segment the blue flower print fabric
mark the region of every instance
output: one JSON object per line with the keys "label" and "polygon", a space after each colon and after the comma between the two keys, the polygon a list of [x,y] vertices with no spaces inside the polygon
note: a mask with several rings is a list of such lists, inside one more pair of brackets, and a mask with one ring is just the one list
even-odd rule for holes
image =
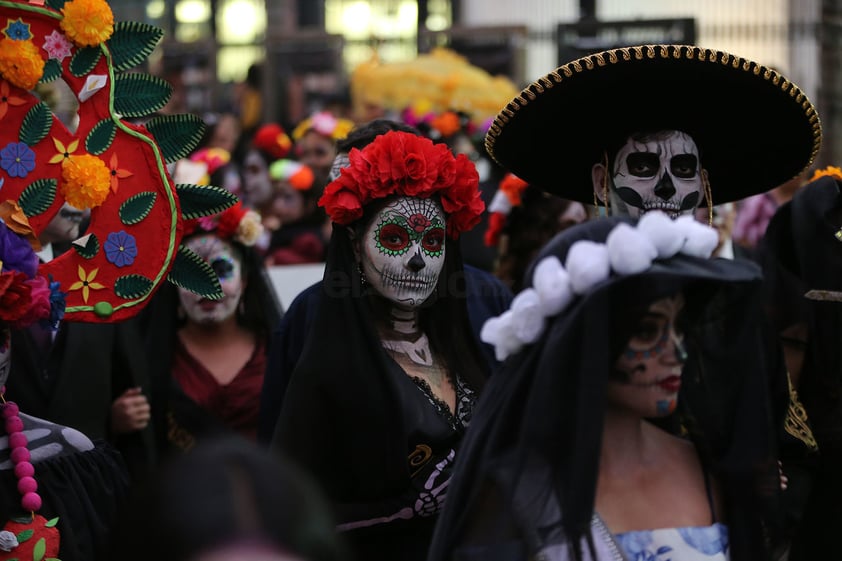
{"label": "blue flower print fabric", "polygon": [[729,560],[728,549],[728,531],[726,526],[720,523],[716,523],[711,526],[699,527],[671,528],[628,532],[615,535],[615,539],[622,549],[629,561],[725,561]]}

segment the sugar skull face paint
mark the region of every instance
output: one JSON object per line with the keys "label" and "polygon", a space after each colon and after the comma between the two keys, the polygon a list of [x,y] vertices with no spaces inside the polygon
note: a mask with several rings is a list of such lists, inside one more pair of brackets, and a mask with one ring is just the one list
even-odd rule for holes
{"label": "sugar skull face paint", "polygon": [[661,210],[673,216],[693,212],[702,200],[704,189],[698,149],[693,139],[685,133],[678,131],[663,131],[652,135],[633,135],[619,151],[614,161],[613,174],[612,201],[618,214],[627,214],[636,218],[650,210]]}
{"label": "sugar skull face paint", "polygon": [[610,406],[638,414],[642,417],[657,417],[672,413],[676,408],[683,366],[686,360],[682,334],[676,329],[676,320],[683,306],[683,297],[679,295],[674,297],[661,299],[653,303],[640,319],[632,336],[615,364],[616,375],[611,378],[608,385],[608,399]]}
{"label": "sugar skull face paint", "polygon": [[399,197],[387,205],[373,218],[360,239],[359,256],[361,268],[368,283],[384,297],[396,303],[410,307],[419,306],[433,293],[443,266],[445,257],[445,234],[446,220],[439,204],[433,200],[410,197]]}
{"label": "sugar skull face paint", "polygon": [[217,273],[223,292],[223,298],[219,300],[210,300],[183,289],[179,288],[179,299],[189,321],[200,324],[211,324],[220,323],[234,316],[243,293],[244,285],[242,277],[242,265],[241,260],[230,243],[222,240],[213,235],[200,235],[189,240],[184,244],[210,264],[211,268]]}

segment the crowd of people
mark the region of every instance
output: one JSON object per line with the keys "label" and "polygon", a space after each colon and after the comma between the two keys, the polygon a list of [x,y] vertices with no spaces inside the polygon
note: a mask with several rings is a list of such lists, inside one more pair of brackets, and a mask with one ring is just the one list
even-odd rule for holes
{"label": "crowd of people", "polygon": [[[147,36],[115,32],[105,0],[68,0],[62,10],[13,1],[0,7],[8,22],[0,49],[0,145],[0,409],[5,429],[0,442],[0,559],[247,561],[473,560],[800,561],[832,556],[836,528],[842,528],[842,358],[838,350],[842,295],[842,170],[816,168],[822,130],[816,110],[797,86],[773,69],[727,53],[690,46],[646,46],[609,50],[562,66],[500,102],[495,119],[477,119],[468,109],[365,97],[363,114],[321,106],[299,123],[261,122],[255,91],[247,110],[203,117],[167,114],[165,89],[151,75],[134,85],[147,96],[127,96],[113,77],[137,63]],[[49,74],[80,85],[78,123],[61,123],[31,90]],[[269,274],[273,267],[322,263],[324,277],[282,306]],[[35,71],[9,64],[9,56],[27,60]]]}

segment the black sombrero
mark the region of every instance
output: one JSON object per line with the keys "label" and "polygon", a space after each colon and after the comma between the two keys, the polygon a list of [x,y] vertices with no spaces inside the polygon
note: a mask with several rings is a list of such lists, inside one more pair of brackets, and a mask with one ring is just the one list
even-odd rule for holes
{"label": "black sombrero", "polygon": [[776,71],[746,59],[722,52],[693,46],[651,45],[608,50],[570,62],[529,85],[497,115],[485,138],[486,149],[496,162],[526,181],[552,193],[583,202],[592,202],[591,165],[603,160],[605,151],[634,131],[681,130],[693,136],[699,148],[703,165],[708,171],[714,204],[732,201],[769,190],[799,175],[812,163],[821,145],[821,124],[815,108],[799,88]]}

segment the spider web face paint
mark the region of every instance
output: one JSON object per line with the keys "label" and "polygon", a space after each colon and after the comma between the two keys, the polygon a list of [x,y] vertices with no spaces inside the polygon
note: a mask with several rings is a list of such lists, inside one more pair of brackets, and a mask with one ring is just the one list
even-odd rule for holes
{"label": "spider web face paint", "polygon": [[405,306],[416,307],[425,301],[435,289],[445,259],[445,234],[446,220],[439,204],[433,200],[410,197],[399,197],[387,205],[374,217],[365,231],[362,238],[361,267],[366,279],[378,293],[389,300]]}
{"label": "spider web face paint", "polygon": [[209,234],[193,237],[184,245],[207,261],[218,277],[224,294],[222,300],[208,300],[186,290],[179,288],[179,300],[189,320],[195,323],[204,324],[221,323],[235,314],[243,292],[244,286],[242,280],[242,265],[240,259],[229,243]]}

